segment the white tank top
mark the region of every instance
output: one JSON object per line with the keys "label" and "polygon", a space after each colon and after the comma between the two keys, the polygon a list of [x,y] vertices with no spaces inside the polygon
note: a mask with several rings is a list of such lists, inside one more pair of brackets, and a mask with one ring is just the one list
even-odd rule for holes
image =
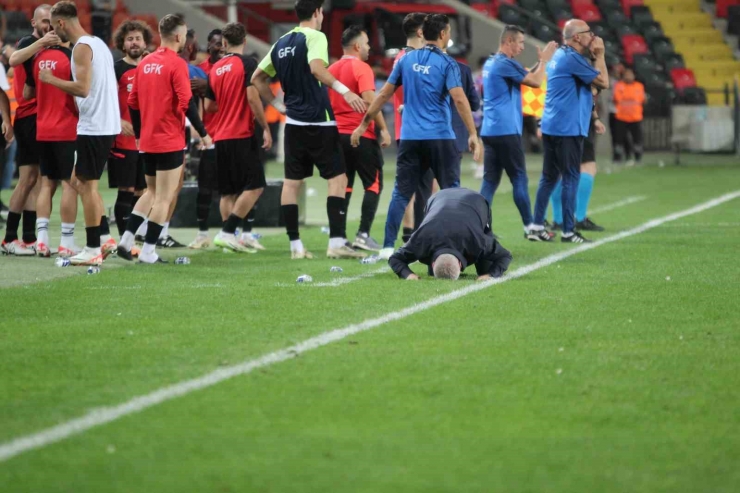
{"label": "white tank top", "polygon": [[[117,135],[121,133],[120,115],[113,57],[107,45],[97,37],[89,36],[82,36],[75,45],[75,49],[82,44],[88,45],[92,52],[92,72],[90,90],[86,98],[74,97],[79,111],[77,131],[78,135],[99,136],[106,136]],[[77,81],[73,50],[71,69],[73,78]]]}

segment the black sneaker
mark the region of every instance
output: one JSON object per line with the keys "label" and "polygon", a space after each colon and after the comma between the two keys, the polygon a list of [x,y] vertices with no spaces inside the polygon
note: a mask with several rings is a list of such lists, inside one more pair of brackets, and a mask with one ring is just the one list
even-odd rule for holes
{"label": "black sneaker", "polygon": [[574,232],[571,236],[567,237],[561,236],[561,242],[566,243],[589,243],[592,241],[585,238],[578,232]]}
{"label": "black sneaker", "polygon": [[576,222],[575,228],[580,231],[595,231],[600,232],[606,229],[596,224],[587,217],[582,221]]}
{"label": "black sneaker", "polygon": [[545,229],[540,230],[530,229],[524,234],[524,238],[530,241],[541,242],[549,242],[553,241],[553,237],[554,235]]}
{"label": "black sneaker", "polygon": [[187,245],[182,244],[173,238],[169,234],[168,236],[158,239],[157,246],[164,248],[183,248]]}
{"label": "black sneaker", "polygon": [[116,252],[117,257],[128,261],[133,261],[134,257],[131,251],[130,250],[126,250],[122,247],[119,245]]}

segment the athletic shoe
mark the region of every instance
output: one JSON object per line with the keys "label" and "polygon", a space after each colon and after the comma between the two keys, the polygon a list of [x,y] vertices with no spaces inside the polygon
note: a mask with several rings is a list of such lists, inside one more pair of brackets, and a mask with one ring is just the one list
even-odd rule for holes
{"label": "athletic shoe", "polygon": [[145,243],[145,236],[143,235],[135,235],[135,243],[144,245],[143,244]]}
{"label": "athletic shoe", "polygon": [[583,221],[576,222],[575,228],[580,231],[595,231],[600,232],[606,229],[594,223],[590,218],[586,217]]}
{"label": "athletic shoe", "polygon": [[349,243],[347,243],[339,248],[328,248],[326,254],[327,258],[336,259],[361,259],[366,257],[366,254],[361,252],[356,251],[351,247]]}
{"label": "athletic shoe", "polygon": [[34,256],[36,251],[32,248],[28,248],[24,243],[17,239],[11,242],[3,241],[0,245],[0,250],[2,250],[2,253],[6,255],[25,256]]}
{"label": "athletic shoe", "polygon": [[256,250],[267,250],[256,238],[242,238],[238,240],[240,244],[248,248]]}
{"label": "athletic shoe", "polygon": [[220,233],[214,238],[214,246],[227,249],[237,253],[256,253],[257,250],[250,248],[246,247],[239,243],[234,235],[223,235]]}
{"label": "athletic shoe", "polygon": [[101,252],[104,259],[116,252],[117,248],[117,244],[113,238],[108,239],[101,247]]}
{"label": "athletic shoe", "polygon": [[[117,249],[117,257],[128,261],[133,261],[134,257],[134,250],[141,251],[137,248],[133,246],[131,250],[126,250],[126,249],[120,246]],[[138,252],[136,256],[137,258],[138,256]]]}
{"label": "athletic shoe", "polygon": [[352,244],[352,247],[357,248],[364,250],[373,252],[377,252],[381,250],[382,246],[366,233],[359,233]]}
{"label": "athletic shoe", "polygon": [[132,248],[130,252],[132,257],[138,258],[140,256],[141,250],[139,247],[136,246],[132,247]]}
{"label": "athletic shoe", "polygon": [[150,262],[139,259],[138,263],[141,264],[146,264],[150,265],[157,264],[168,264],[169,262],[165,260],[158,256],[156,256],[156,260]]}
{"label": "athletic shoe", "polygon": [[635,160],[631,159],[629,159],[628,161],[627,159],[626,165],[627,167],[631,167],[635,166]]}
{"label": "athletic shoe", "polygon": [[388,260],[393,255],[394,251],[395,250],[391,247],[389,248],[383,248],[379,251],[378,258],[381,260]]}
{"label": "athletic shoe", "polygon": [[36,254],[40,257],[47,258],[51,257],[51,252],[47,245],[43,243],[39,242],[38,241],[36,248],[35,247]]}
{"label": "athletic shoe", "polygon": [[307,251],[308,250],[292,250],[291,253],[291,259],[293,260],[308,259],[310,260],[314,258],[312,253]]}
{"label": "athletic shoe", "polygon": [[592,241],[585,238],[578,232],[574,232],[571,236],[567,237],[565,237],[561,236],[561,242],[566,243],[589,243]]}
{"label": "athletic shoe", "polygon": [[82,252],[74,256],[69,259],[72,265],[83,266],[98,266],[102,265],[104,258],[102,252],[98,249],[91,248],[85,247]]}
{"label": "athletic shoe", "polygon": [[211,248],[211,242],[210,238],[206,235],[199,235],[188,245],[188,248],[197,250]]}
{"label": "athletic shoe", "polygon": [[549,242],[553,241],[553,236],[550,232],[545,229],[540,230],[530,229],[524,234],[524,238],[530,241],[541,242]]}
{"label": "athletic shoe", "polygon": [[33,250],[35,253],[37,242],[35,241],[31,243],[22,242],[23,246],[28,249]]}
{"label": "athletic shoe", "polygon": [[69,258],[78,254],[83,250],[79,247],[75,246],[71,249],[60,245],[57,251],[57,256],[64,258]]}
{"label": "athletic shoe", "polygon": [[167,248],[183,248],[186,246],[173,238],[168,234],[166,237],[158,239],[157,244],[158,247]]}

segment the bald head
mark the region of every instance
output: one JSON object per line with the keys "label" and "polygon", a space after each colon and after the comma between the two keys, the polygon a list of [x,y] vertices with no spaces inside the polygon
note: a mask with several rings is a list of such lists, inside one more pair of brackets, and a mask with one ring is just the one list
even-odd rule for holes
{"label": "bald head", "polygon": [[577,33],[590,30],[587,23],[581,20],[577,19],[572,19],[567,22],[564,27],[563,32],[563,38],[566,40],[573,38]]}
{"label": "bald head", "polygon": [[40,37],[44,36],[51,28],[50,13],[52,6],[48,4],[41,4],[35,10],[31,22],[37,36]]}
{"label": "bald head", "polygon": [[583,55],[587,54],[592,41],[594,40],[594,35],[587,23],[578,19],[572,19],[565,24],[563,31],[563,35],[564,43],[577,51]]}

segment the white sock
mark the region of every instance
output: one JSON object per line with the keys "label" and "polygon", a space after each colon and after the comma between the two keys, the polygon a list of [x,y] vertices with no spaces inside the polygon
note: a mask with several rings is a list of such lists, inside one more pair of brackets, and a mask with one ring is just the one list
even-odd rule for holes
{"label": "white sock", "polygon": [[241,234],[241,240],[253,240],[255,239],[252,233],[246,233],[246,232]]}
{"label": "white sock", "polygon": [[340,248],[345,245],[347,239],[343,238],[330,238],[329,243],[329,248],[333,249],[337,249]]}
{"label": "white sock", "polygon": [[156,245],[152,245],[145,243],[142,248],[141,253],[141,255],[148,256],[154,255],[155,251]]}
{"label": "white sock", "polygon": [[[145,220],[142,224],[137,230],[136,232],[136,236],[146,236],[146,235],[148,228],[148,220]],[[136,214],[135,211],[134,214]]]}
{"label": "white sock", "polygon": [[572,232],[568,233],[563,233],[561,236],[564,238],[568,238],[572,236],[573,236],[574,233]]}
{"label": "white sock", "polygon": [[119,246],[123,248],[128,251],[130,251],[134,244],[135,240],[135,235],[128,231],[125,231],[119,242]]}
{"label": "white sock", "polygon": [[102,235],[100,236],[101,242],[101,244],[103,244],[110,240],[112,238],[110,234],[106,235]]}
{"label": "white sock", "polygon": [[208,231],[199,231],[197,235],[199,237],[207,238],[209,235],[208,236]]}
{"label": "white sock", "polygon": [[38,217],[36,221],[37,241],[39,243],[44,243],[48,248],[49,244],[48,228],[49,222],[49,218],[44,218]]}
{"label": "white sock", "polygon": [[301,240],[299,239],[300,240],[296,240],[290,241],[290,247],[292,252],[299,251],[304,251],[304,247]]}
{"label": "white sock", "polygon": [[86,246],[85,249],[85,251],[90,253],[96,256],[101,255],[102,253],[100,248],[91,248]]}
{"label": "white sock", "polygon": [[167,237],[168,236],[168,232],[169,222],[166,222],[163,226],[162,230],[160,234],[159,239],[163,239]]}
{"label": "white sock", "polygon": [[74,249],[74,235],[75,223],[62,223],[61,228],[61,240],[60,244],[65,248]]}
{"label": "white sock", "polygon": [[545,229],[546,228],[542,225],[532,224],[531,226],[530,224],[530,229],[534,230],[535,231],[541,231]]}

